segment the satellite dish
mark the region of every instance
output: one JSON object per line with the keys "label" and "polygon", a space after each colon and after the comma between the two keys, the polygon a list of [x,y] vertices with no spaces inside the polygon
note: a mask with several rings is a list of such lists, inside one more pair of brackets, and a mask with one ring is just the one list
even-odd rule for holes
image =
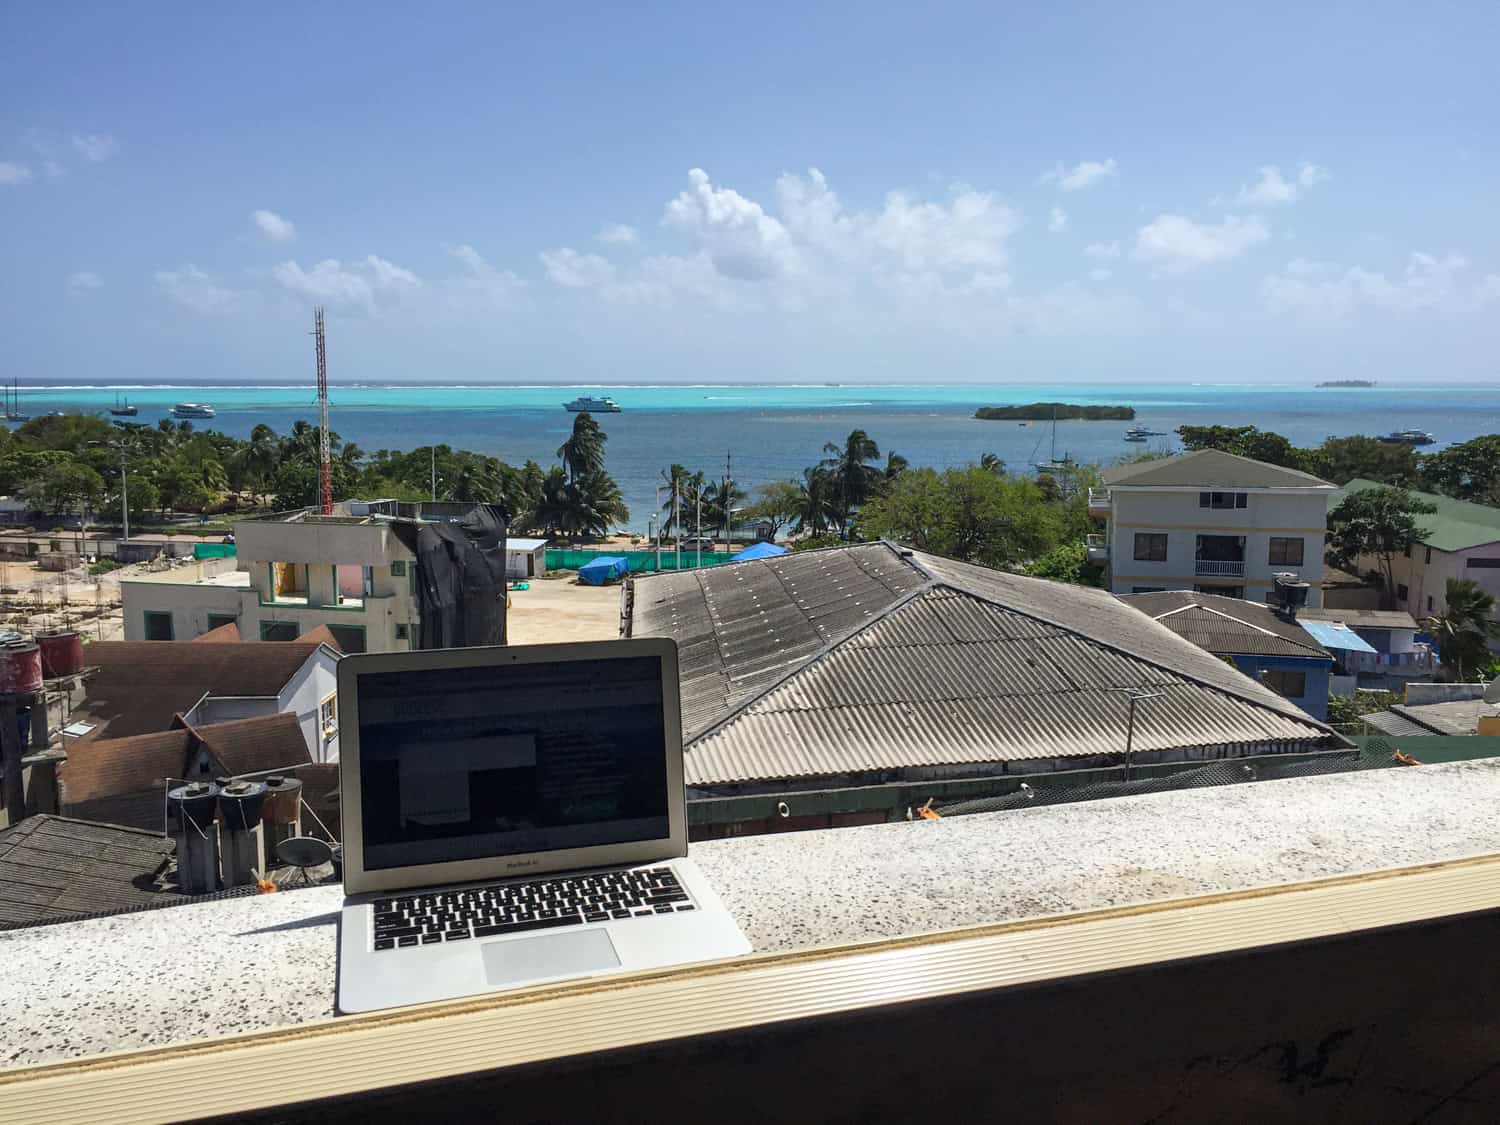
{"label": "satellite dish", "polygon": [[308,874],[308,869],[332,862],[333,849],[326,841],[313,837],[302,836],[288,838],[277,844],[275,849],[278,860],[286,866],[299,868],[305,884],[311,885],[313,881]]}

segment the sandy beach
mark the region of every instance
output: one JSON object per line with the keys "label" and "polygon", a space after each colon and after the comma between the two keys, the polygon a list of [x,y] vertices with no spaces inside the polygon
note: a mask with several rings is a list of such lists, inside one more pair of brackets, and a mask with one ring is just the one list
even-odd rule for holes
{"label": "sandy beach", "polygon": [[514,644],[615,639],[619,632],[621,587],[617,585],[598,587],[577,584],[572,576],[564,578],[533,579],[527,590],[512,591],[508,620],[508,642]]}

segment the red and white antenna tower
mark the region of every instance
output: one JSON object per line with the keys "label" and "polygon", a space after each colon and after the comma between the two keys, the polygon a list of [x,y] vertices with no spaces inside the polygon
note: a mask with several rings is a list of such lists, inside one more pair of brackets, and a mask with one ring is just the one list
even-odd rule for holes
{"label": "red and white antenna tower", "polygon": [[329,412],[324,315],[322,307],[316,307],[315,312],[315,328],[317,375],[317,390],[319,413],[320,508],[323,515],[333,514],[331,470],[331,451],[329,431]]}

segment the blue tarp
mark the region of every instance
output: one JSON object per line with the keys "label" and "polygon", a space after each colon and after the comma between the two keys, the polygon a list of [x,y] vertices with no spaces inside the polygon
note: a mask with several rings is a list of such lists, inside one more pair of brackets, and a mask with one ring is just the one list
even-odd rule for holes
{"label": "blue tarp", "polygon": [[629,570],[628,560],[618,556],[601,556],[591,561],[579,569],[578,573],[580,580],[588,584],[598,586],[613,578],[623,577]]}
{"label": "blue tarp", "polygon": [[1298,624],[1326,648],[1369,653],[1373,654],[1378,651],[1346,625],[1341,623],[1309,620],[1299,620]]}
{"label": "blue tarp", "polygon": [[787,548],[768,542],[757,542],[734,554],[729,561],[734,562],[773,557],[787,553]]}

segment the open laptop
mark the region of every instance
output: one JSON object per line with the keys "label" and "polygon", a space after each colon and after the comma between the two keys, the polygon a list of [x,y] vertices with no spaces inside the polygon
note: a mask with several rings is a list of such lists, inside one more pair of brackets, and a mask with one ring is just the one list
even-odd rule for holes
{"label": "open laptop", "polygon": [[551,980],[643,969],[735,956],[751,947],[688,855],[676,645],[667,638],[590,643],[476,648],[348,656],[338,668],[345,902],[340,925],[338,1008],[351,1013],[476,994]]}

